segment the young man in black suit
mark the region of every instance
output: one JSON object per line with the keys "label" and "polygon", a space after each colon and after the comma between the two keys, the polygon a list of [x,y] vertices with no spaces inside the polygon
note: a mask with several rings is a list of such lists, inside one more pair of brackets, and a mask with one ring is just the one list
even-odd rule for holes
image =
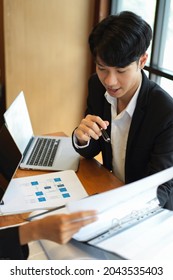
{"label": "young man in black suit", "polygon": [[[102,152],[103,160],[103,165],[116,175],[120,179],[126,183],[132,182],[167,168],[173,165],[173,98],[158,85],[148,79],[143,70],[148,57],[147,50],[150,44],[152,37],[152,31],[150,26],[139,16],[131,12],[125,11],[115,15],[110,15],[95,26],[89,37],[89,43],[91,52],[95,60],[96,66],[96,74],[93,74],[89,81],[89,92],[87,102],[87,107],[84,118],[79,125],[73,132],[73,144],[76,151],[83,156],[87,158],[92,158]],[[158,188],[158,197],[162,206],[171,209],[173,208],[172,195],[173,197],[173,181],[171,180]],[[101,137],[103,129],[107,131],[111,141],[107,142]]]}

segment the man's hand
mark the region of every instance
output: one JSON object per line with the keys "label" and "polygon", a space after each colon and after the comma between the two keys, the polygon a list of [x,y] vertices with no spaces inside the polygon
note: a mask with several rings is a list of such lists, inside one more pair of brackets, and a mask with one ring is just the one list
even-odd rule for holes
{"label": "man's hand", "polygon": [[75,130],[74,134],[78,140],[79,144],[82,145],[86,144],[90,139],[91,138],[98,140],[101,135],[102,135],[101,130],[102,129],[107,129],[107,127],[109,124],[109,122],[107,121],[103,121],[99,116],[91,115],[87,115],[81,122],[77,129]]}

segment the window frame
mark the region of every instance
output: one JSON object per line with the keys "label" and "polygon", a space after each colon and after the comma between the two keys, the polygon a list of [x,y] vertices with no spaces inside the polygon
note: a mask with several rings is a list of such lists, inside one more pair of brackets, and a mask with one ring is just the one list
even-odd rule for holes
{"label": "window frame", "polygon": [[[159,66],[162,63],[164,54],[164,50],[166,42],[166,33],[165,31],[167,30],[168,22],[169,17],[168,17],[171,1],[172,0],[156,0],[155,16],[154,20],[152,45],[150,59],[149,63],[144,68],[145,70],[149,72],[149,78],[153,81],[159,84],[160,84],[161,79],[162,77],[173,81],[173,72],[172,70],[168,70]],[[111,3],[111,13],[115,13],[120,11],[119,7],[121,6],[121,0],[112,0]]]}

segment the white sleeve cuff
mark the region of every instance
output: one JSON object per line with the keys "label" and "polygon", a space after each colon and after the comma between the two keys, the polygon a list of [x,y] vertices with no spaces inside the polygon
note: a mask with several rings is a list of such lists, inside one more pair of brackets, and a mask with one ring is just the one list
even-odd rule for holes
{"label": "white sleeve cuff", "polygon": [[84,145],[78,145],[77,142],[78,142],[77,138],[73,133],[73,141],[75,148],[80,149],[85,148],[89,146],[90,140]]}

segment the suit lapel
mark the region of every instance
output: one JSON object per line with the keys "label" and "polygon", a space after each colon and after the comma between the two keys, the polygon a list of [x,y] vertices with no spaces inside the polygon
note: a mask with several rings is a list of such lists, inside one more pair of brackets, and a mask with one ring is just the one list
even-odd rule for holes
{"label": "suit lapel", "polygon": [[107,131],[110,137],[111,129],[111,104],[107,102],[106,98],[105,97],[104,108],[103,119],[109,121],[109,125],[107,129]]}
{"label": "suit lapel", "polygon": [[136,134],[138,131],[141,125],[141,121],[142,122],[145,115],[145,110],[148,100],[149,85],[149,81],[143,71],[142,72],[143,76],[142,80],[142,84],[141,87],[137,101],[136,107],[133,115],[131,124],[128,137],[126,153],[126,160],[128,157],[128,152],[130,151],[132,143],[135,138]]}
{"label": "suit lapel", "polygon": [[[111,170],[112,170],[112,152],[111,143],[104,142],[103,148],[104,150],[104,159],[107,163],[108,169]],[[107,102],[106,97],[104,103],[104,108],[103,119],[109,121],[109,125],[107,129],[107,132],[110,137],[111,135],[111,104]]]}
{"label": "suit lapel", "polygon": [[140,108],[136,108],[133,116],[130,128],[128,138],[127,145],[126,156],[128,153],[128,149],[129,151],[131,147],[131,143],[132,144],[134,139],[135,139],[136,134],[141,124],[141,120],[142,121],[145,114],[143,110]]}

